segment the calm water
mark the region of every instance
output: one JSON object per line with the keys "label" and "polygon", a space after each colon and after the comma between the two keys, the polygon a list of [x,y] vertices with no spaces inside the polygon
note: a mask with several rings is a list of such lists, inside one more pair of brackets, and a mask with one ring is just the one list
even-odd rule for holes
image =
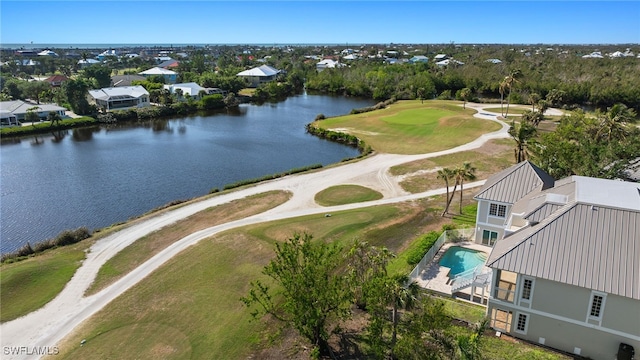
{"label": "calm water", "polygon": [[319,163],[326,165],[359,154],[356,149],[319,139],[306,133],[304,127],[320,113],[330,116],[344,114],[355,108],[372,105],[373,101],[314,95],[300,95],[276,104],[242,105],[237,113],[187,117],[173,120],[159,121],[145,127],[97,128],[69,131],[61,140],[51,136],[39,137],[37,144],[33,138],[3,143],[0,147],[1,193],[0,208],[1,252],[13,251],[28,241],[32,243],[53,237],[63,230],[84,226],[95,229],[123,221],[178,199],[186,199],[207,194],[213,188],[221,188],[226,184]]}

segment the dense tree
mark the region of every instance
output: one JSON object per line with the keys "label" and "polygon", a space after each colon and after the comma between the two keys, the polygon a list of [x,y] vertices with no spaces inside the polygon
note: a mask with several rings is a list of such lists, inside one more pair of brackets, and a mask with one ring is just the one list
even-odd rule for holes
{"label": "dense tree", "polygon": [[299,334],[307,339],[323,353],[328,350],[329,320],[345,318],[348,314],[352,296],[345,277],[338,272],[343,260],[340,247],[312,241],[312,236],[308,234],[297,234],[283,243],[277,243],[275,258],[263,269],[263,273],[272,279],[278,288],[281,298],[275,298],[275,293],[269,286],[258,280],[253,282],[249,294],[241,300],[249,307],[258,307],[252,313],[253,317],[269,314],[298,330]]}
{"label": "dense tree", "polygon": [[65,94],[68,102],[72,109],[76,114],[85,115],[91,113],[91,107],[87,99],[87,93],[91,86],[89,81],[79,78],[81,79],[71,79],[65,82],[62,87]]}
{"label": "dense tree", "polygon": [[83,76],[89,79],[95,79],[98,88],[103,88],[111,86],[111,70],[109,67],[102,65],[91,65],[83,70]]}

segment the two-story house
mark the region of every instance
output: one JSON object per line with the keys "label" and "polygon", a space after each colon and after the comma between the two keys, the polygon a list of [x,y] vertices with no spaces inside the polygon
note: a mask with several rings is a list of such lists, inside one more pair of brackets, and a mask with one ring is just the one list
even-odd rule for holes
{"label": "two-story house", "polygon": [[[489,201],[489,209],[482,210],[502,216],[504,226],[485,264],[493,270],[492,290],[487,309],[491,328],[523,339],[594,359],[632,359],[634,349],[640,348],[640,185],[636,183],[575,176],[565,178],[546,185],[542,180],[549,176],[525,162],[501,172],[501,178],[493,176],[481,192],[485,195],[478,201]],[[481,231],[494,228],[494,224],[477,224]],[[491,211],[492,200],[506,208]],[[519,198],[509,194],[513,191],[520,192]],[[528,172],[531,178],[527,179],[523,172]],[[482,217],[479,204],[478,219]]]}

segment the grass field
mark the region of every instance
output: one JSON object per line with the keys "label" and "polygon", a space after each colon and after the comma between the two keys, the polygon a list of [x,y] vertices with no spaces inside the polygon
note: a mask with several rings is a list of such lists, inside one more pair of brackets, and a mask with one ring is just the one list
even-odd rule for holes
{"label": "grass field", "polygon": [[0,266],[0,322],[5,322],[22,316],[43,306],[54,298],[64,287],[71,278],[85,257],[85,250],[91,245],[92,241],[83,241],[76,244],[47,251],[22,261]]}
{"label": "grass field", "polygon": [[[437,210],[428,211],[430,199],[418,202],[369,208],[336,213],[331,217],[316,215],[257,225],[220,234],[185,250],[124,294],[109,304],[78,329],[61,345],[59,358],[76,358],[91,359],[120,358],[125,354],[136,354],[136,358],[210,358],[243,359],[266,343],[261,342],[274,328],[266,332],[261,322],[250,322],[249,312],[239,300],[248,290],[250,281],[260,278],[262,268],[273,255],[274,242],[286,239],[296,231],[307,231],[320,241],[335,241],[347,246],[356,237],[360,237],[375,245],[385,245],[395,252],[403,249],[417,234],[440,227],[442,219],[436,215]],[[85,346],[78,346],[82,339],[87,339]]]}
{"label": "grass field", "polygon": [[[531,106],[526,106],[518,105],[514,106],[512,103],[509,108],[508,114],[517,114],[522,115],[525,111],[529,110],[530,111],[532,109]],[[499,107],[484,108],[483,111],[486,111],[495,113],[500,114],[502,109],[498,106]],[[506,112],[507,108],[507,106],[505,102],[503,111]]]}
{"label": "grass field", "polygon": [[466,161],[470,162],[472,166],[476,168],[475,174],[478,179],[483,179],[514,164],[513,145],[513,141],[509,139],[501,139],[497,140],[492,140],[478,149],[456,153],[428,159],[420,160],[393,167],[389,170],[393,176],[402,176],[403,178],[400,184],[404,190],[413,193],[417,193],[444,187],[445,185],[444,181],[437,178],[437,169],[444,167],[455,167],[460,166]]}
{"label": "grass field", "polygon": [[402,154],[413,154],[433,152],[450,148],[472,141],[484,133],[500,130],[500,126],[495,122],[474,118],[475,109],[464,109],[452,102],[440,101],[427,101],[423,104],[417,101],[400,101],[383,110],[365,113],[332,118],[314,122],[312,126],[318,126],[324,129],[339,130],[358,137],[363,140],[375,150],[380,152]]}
{"label": "grass field", "polygon": [[341,186],[336,186],[323,190],[316,194],[315,201],[322,206],[331,206],[369,201],[381,199],[383,197],[381,193],[358,185],[339,185]]}
{"label": "grass field", "polygon": [[87,293],[92,294],[111,284],[173,243],[194,232],[217,225],[263,212],[281,204],[290,198],[290,193],[282,191],[272,191],[237,200],[204,210],[172,225],[158,230],[138,240],[121,251],[103,265]]}

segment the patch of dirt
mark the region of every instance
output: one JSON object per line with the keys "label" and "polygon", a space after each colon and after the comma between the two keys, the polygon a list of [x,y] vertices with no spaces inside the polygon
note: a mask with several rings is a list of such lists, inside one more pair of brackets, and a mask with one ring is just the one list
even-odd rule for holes
{"label": "patch of dirt", "polygon": [[501,144],[494,141],[489,141],[481,146],[480,148],[475,149],[475,151],[483,154],[490,155],[497,155],[502,154],[507,151],[510,151],[513,147],[506,144]]}

